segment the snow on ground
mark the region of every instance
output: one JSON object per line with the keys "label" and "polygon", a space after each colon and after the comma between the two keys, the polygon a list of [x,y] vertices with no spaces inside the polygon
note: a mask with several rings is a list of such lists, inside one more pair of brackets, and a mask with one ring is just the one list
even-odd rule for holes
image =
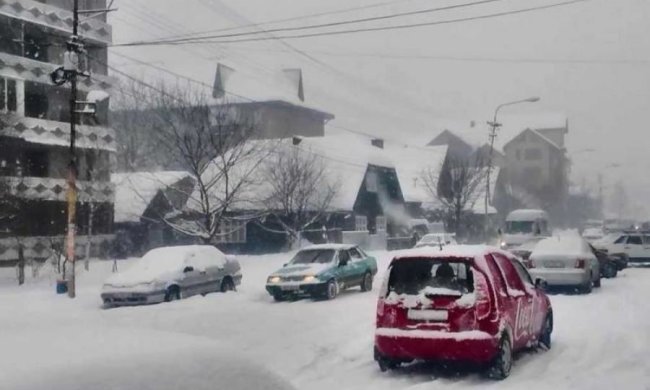
{"label": "snow on ground", "polygon": [[[473,372],[452,374],[421,363],[391,373],[381,373],[372,359],[375,306],[380,278],[375,280],[375,289],[368,294],[353,290],[342,293],[335,301],[318,301],[274,302],[264,289],[265,278],[290,258],[287,253],[264,256],[239,256],[244,276],[238,292],[194,297],[187,300],[149,306],[102,310],[99,295],[102,280],[110,274],[111,262],[93,262],[89,273],[80,272],[76,300],[54,294],[53,278],[46,276],[20,287],[10,284],[7,277],[0,278],[0,310],[3,314],[0,342],[4,353],[0,354],[0,388],[11,388],[23,378],[38,378],[52,372],[65,373],[67,367],[126,359],[136,355],[149,354],[165,361],[167,366],[179,356],[178,365],[185,368],[197,364],[183,354],[178,355],[178,349],[208,349],[253,364],[251,370],[262,370],[262,366],[290,382],[298,389],[452,389],[474,387],[508,389],[535,388],[650,389],[650,362],[648,358],[650,319],[647,302],[650,291],[650,269],[627,269],[614,280],[604,280],[602,288],[589,295],[551,295],[555,316],[554,346],[550,352],[523,353],[516,362],[510,378],[502,382],[492,382]],[[390,252],[377,253],[381,278],[390,258]],[[121,261],[118,266],[123,270],[128,261]],[[76,368],[76,375],[86,372],[92,372]]]}

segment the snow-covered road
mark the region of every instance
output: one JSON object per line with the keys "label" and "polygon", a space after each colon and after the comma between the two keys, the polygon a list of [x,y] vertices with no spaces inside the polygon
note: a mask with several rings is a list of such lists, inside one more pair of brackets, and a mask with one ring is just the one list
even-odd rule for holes
{"label": "snow-covered road", "polygon": [[[6,385],[22,375],[34,375],[46,367],[55,367],[72,359],[83,359],[118,353],[129,354],[130,348],[147,349],[148,345],[137,336],[144,332],[151,334],[157,349],[169,343],[169,349],[191,342],[212,345],[224,353],[238,351],[288,380],[298,389],[420,389],[480,387],[507,389],[539,388],[632,389],[650,389],[650,309],[647,302],[650,296],[650,269],[627,269],[617,279],[605,280],[602,288],[589,295],[555,295],[551,296],[555,315],[554,345],[552,351],[524,354],[517,359],[510,378],[503,382],[492,382],[475,373],[449,374],[428,366],[418,365],[389,373],[381,373],[372,359],[372,341],[377,288],[368,294],[355,290],[343,293],[334,301],[305,301],[275,303],[263,289],[267,275],[289,259],[288,255],[240,256],[244,275],[243,284],[236,293],[216,294],[160,305],[102,310],[99,295],[101,282],[110,272],[110,262],[93,262],[90,273],[80,273],[78,295],[74,301],[54,294],[53,280],[42,279],[19,288],[0,278],[0,310],[2,321],[0,336],[0,383]],[[390,257],[390,253],[379,253],[380,279]],[[74,357],[69,357],[68,350],[75,350]]]}

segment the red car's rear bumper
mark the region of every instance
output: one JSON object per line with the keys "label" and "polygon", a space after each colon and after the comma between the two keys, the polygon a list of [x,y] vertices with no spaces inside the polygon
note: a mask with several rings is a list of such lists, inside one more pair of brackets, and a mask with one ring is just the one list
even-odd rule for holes
{"label": "red car's rear bumper", "polygon": [[409,360],[413,359],[430,360],[464,361],[476,363],[486,363],[492,360],[498,351],[498,339],[490,334],[480,331],[452,332],[429,330],[409,330],[389,328],[377,328],[375,338],[375,346],[379,354],[383,357],[398,360]]}

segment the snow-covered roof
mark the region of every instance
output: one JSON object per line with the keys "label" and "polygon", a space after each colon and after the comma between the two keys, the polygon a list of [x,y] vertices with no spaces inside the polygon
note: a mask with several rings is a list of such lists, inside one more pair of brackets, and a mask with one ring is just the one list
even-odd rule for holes
{"label": "snow-covered roof", "polygon": [[192,176],[188,173],[183,171],[161,171],[153,172],[115,173],[111,175],[111,182],[115,184],[116,189],[115,194],[115,203],[114,220],[116,223],[127,222],[138,222],[150,203],[159,191],[167,188],[175,184],[181,180]]}
{"label": "snow-covered roof", "polygon": [[393,143],[385,143],[384,148],[384,152],[394,163],[405,202],[426,202],[431,201],[431,195],[428,190],[422,177],[423,173],[429,169],[439,173],[447,154],[447,145],[418,147],[405,145],[400,145]]}
{"label": "snow-covered roof", "polygon": [[[329,206],[331,211],[347,211],[352,210],[369,165],[387,168],[395,168],[394,164],[382,149],[372,146],[369,139],[353,136],[338,135],[334,136],[300,138],[299,145],[294,145],[294,138],[288,138],[277,140],[262,140],[248,141],[246,147],[256,151],[266,156],[261,164],[254,156],[238,165],[229,172],[235,183],[240,180],[247,175],[247,184],[244,189],[239,192],[236,202],[230,206],[230,210],[260,210],[266,207],[260,202],[271,194],[272,189],[264,176],[265,167],[274,165],[279,154],[297,151],[317,156],[325,167],[325,175],[331,184],[337,186],[337,191]],[[217,176],[210,166],[204,174],[204,181],[208,181]],[[192,208],[198,208],[195,200],[200,198],[196,191],[191,198]],[[214,187],[214,192],[220,192],[218,185]],[[215,199],[218,203],[218,194],[214,193]]]}
{"label": "snow-covered roof", "polygon": [[[502,152],[505,145],[525,130],[529,129],[535,131],[538,135],[557,147],[555,143],[536,130],[561,129],[568,130],[568,120],[566,115],[559,113],[539,113],[541,114],[517,115],[501,115],[498,120],[501,125],[497,131],[497,136],[494,141],[494,149],[498,151]],[[447,121],[443,120],[434,125],[435,130],[433,136],[429,141],[437,136],[446,130],[460,138],[475,149],[487,144],[489,144],[489,139],[490,127],[486,121]]]}
{"label": "snow-covered roof", "polygon": [[544,219],[548,220],[548,214],[544,210],[534,209],[519,209],[511,212],[506,216],[506,221],[533,221],[539,219]]}
{"label": "snow-covered roof", "polygon": [[446,257],[459,258],[475,258],[483,256],[489,253],[502,253],[501,249],[485,245],[446,245],[441,249],[438,247],[422,247],[396,251],[394,257],[395,259],[406,258],[442,258]]}
{"label": "snow-covered roof", "polygon": [[231,64],[217,63],[213,90],[214,104],[221,104],[274,102],[288,104],[317,112],[331,119],[333,115],[311,106],[305,103],[305,96],[301,69],[284,69],[280,70],[272,69],[263,73],[241,64]]}

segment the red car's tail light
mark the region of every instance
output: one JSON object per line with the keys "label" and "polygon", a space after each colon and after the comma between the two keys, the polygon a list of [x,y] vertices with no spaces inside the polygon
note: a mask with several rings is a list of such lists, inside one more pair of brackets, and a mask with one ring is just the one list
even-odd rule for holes
{"label": "red car's tail light", "polygon": [[576,262],[575,268],[579,268],[584,269],[586,266],[586,260],[584,259],[577,259]]}
{"label": "red car's tail light", "polygon": [[479,272],[474,273],[475,282],[476,304],[476,314],[478,319],[484,319],[490,314],[491,310],[491,302],[489,288],[486,280],[483,274]]}

